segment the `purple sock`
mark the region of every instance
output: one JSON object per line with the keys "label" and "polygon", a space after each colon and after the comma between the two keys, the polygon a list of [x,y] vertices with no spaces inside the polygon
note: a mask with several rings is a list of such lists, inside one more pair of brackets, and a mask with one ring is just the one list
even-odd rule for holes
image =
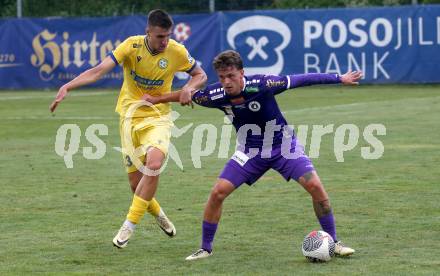
{"label": "purple sock", "polygon": [[329,214],[323,217],[319,218],[319,222],[322,228],[322,230],[326,232],[332,237],[335,242],[337,242],[336,231],[335,223],[333,214],[331,213],[329,213]]}
{"label": "purple sock", "polygon": [[214,239],[215,233],[217,229],[217,225],[219,224],[214,224],[204,221],[203,220],[202,229],[202,241],[201,248],[206,250],[210,252],[212,251],[212,243]]}

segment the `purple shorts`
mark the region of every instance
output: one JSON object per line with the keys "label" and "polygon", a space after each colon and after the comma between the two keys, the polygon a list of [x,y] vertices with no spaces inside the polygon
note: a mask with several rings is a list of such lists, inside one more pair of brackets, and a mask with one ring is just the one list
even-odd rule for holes
{"label": "purple shorts", "polygon": [[219,177],[229,181],[237,188],[244,183],[251,185],[255,182],[265,173],[270,169],[274,169],[278,172],[288,181],[292,178],[297,181],[302,176],[307,173],[315,170],[310,158],[304,153],[304,147],[298,143],[294,139],[291,146],[292,152],[295,151],[295,155],[293,157],[286,154],[282,154],[281,146],[274,146],[270,156],[262,157],[260,153],[254,157],[249,158],[249,154],[246,154],[240,151],[236,151],[229,161],[228,161]]}

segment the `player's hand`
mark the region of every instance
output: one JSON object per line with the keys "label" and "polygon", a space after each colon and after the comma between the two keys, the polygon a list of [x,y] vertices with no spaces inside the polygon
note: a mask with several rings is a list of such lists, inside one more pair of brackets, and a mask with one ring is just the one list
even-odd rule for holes
{"label": "player's hand", "polygon": [[341,79],[342,84],[347,85],[357,85],[359,84],[359,80],[363,77],[363,73],[360,71],[350,71],[340,76],[340,81]]}
{"label": "player's hand", "polygon": [[63,85],[59,90],[56,96],[54,101],[51,103],[50,107],[50,111],[53,112],[54,112],[57,106],[66,96],[68,92],[67,87],[66,89]]}
{"label": "player's hand", "polygon": [[159,97],[156,97],[148,94],[144,94],[141,98],[141,99],[154,105],[159,103]]}
{"label": "player's hand", "polygon": [[181,91],[181,92],[180,96],[179,101],[182,106],[188,105],[194,108],[194,106],[192,100],[192,94],[195,90],[195,89],[187,87],[183,87]]}

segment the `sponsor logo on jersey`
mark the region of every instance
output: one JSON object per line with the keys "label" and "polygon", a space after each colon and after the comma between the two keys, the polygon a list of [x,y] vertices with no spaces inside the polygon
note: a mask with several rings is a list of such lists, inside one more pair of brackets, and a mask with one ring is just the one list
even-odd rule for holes
{"label": "sponsor logo on jersey", "polygon": [[276,81],[272,80],[271,81],[270,79],[266,81],[266,87],[270,88],[275,87],[282,87],[286,85],[286,82],[283,80]]}
{"label": "sponsor logo on jersey", "polygon": [[214,100],[219,99],[224,97],[224,94],[216,94],[218,95],[211,96],[211,100]]}
{"label": "sponsor logo on jersey", "polygon": [[254,87],[250,86],[249,88],[249,86],[245,88],[245,91],[248,93],[255,93],[259,91],[259,88],[258,87]]}
{"label": "sponsor logo on jersey", "polygon": [[198,104],[202,104],[206,102],[208,102],[208,96],[204,95],[202,96],[200,96],[194,97],[194,101]]}
{"label": "sponsor logo on jersey", "polygon": [[165,80],[153,80],[141,77],[142,76],[137,75],[135,71],[132,70],[131,72],[131,76],[132,76],[134,81],[140,86],[144,88],[156,88],[163,85],[164,81]]}
{"label": "sponsor logo on jersey", "polygon": [[141,62],[139,61],[143,58],[141,56],[137,56],[137,58],[136,56],[137,62]]}
{"label": "sponsor logo on jersey", "polygon": [[141,48],[142,46],[142,44],[133,43],[132,46],[134,48]]}

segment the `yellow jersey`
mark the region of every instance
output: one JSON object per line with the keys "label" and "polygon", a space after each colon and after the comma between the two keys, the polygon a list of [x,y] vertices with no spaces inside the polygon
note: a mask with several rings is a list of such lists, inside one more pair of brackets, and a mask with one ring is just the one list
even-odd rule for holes
{"label": "yellow jersey", "polygon": [[[142,96],[147,93],[153,96],[158,96],[170,92],[174,75],[177,72],[190,72],[196,65],[195,61],[188,52],[184,45],[170,39],[165,51],[160,53],[152,53],[146,41],[146,35],[141,36],[133,36],[128,38],[117,47],[111,54],[112,59],[118,64],[122,63],[124,78],[116,108],[121,117],[125,116],[131,105],[140,101]],[[164,104],[158,104],[152,107],[142,104],[134,111],[130,117],[157,117],[168,114],[171,110],[169,102]]]}

